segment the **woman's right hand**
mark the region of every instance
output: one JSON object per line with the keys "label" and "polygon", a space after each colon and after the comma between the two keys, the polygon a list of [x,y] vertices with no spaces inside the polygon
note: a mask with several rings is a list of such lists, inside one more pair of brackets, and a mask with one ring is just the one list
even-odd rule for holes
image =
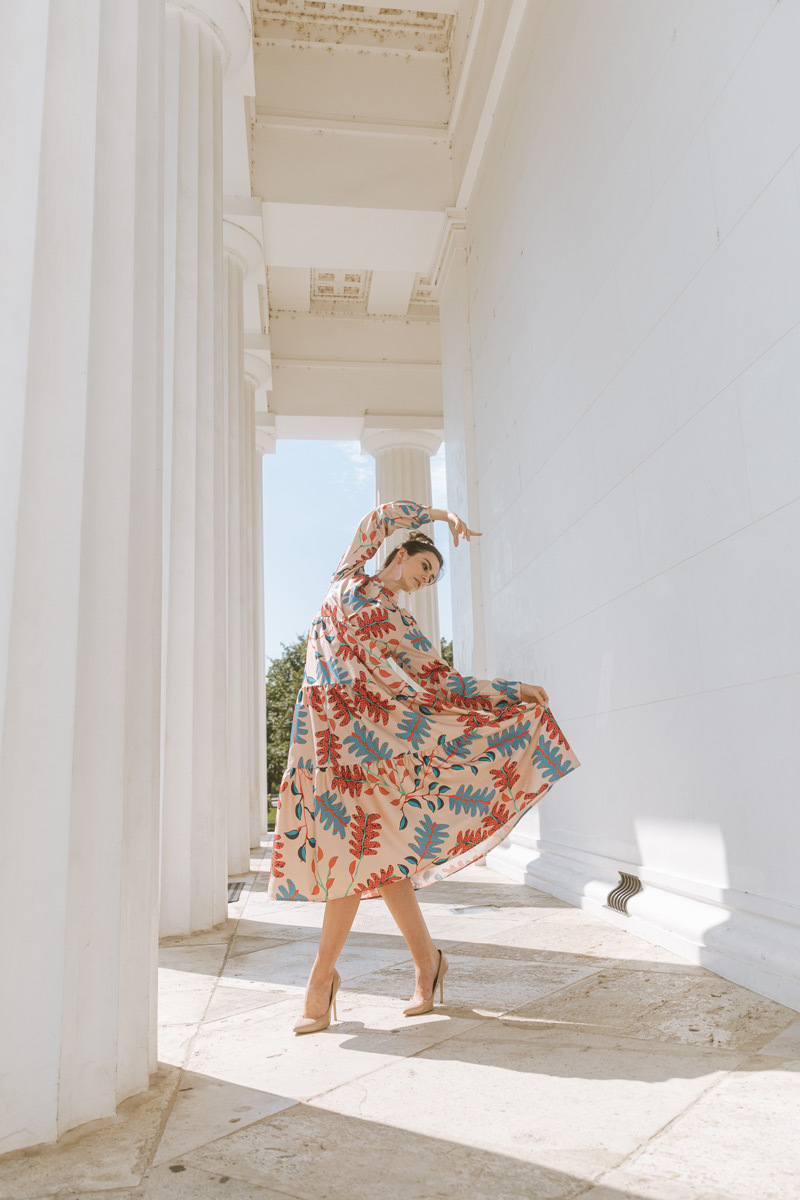
{"label": "woman's right hand", "polygon": [[524,683],[520,685],[520,697],[522,701],[540,704],[546,707],[549,703],[549,697],[544,688],[537,685],[529,685]]}
{"label": "woman's right hand", "polygon": [[459,543],[459,539],[462,535],[468,542],[473,536],[478,537],[483,535],[477,531],[470,530],[465,521],[452,511],[447,511],[445,515],[448,524],[453,537],[453,542],[456,547]]}

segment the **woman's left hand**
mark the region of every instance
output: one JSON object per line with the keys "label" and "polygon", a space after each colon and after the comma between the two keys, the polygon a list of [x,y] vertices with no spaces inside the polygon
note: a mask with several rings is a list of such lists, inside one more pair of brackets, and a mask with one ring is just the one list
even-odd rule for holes
{"label": "woman's left hand", "polygon": [[537,703],[546,706],[549,704],[549,696],[543,687],[536,685],[521,684],[520,689],[520,696],[523,701]]}

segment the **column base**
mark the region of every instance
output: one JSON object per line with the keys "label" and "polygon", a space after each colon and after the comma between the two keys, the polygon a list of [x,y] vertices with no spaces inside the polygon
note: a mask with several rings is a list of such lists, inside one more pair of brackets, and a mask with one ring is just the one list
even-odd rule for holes
{"label": "column base", "polygon": [[[504,843],[486,857],[488,866],[516,881],[548,893],[708,969],[722,977],[794,1009],[800,1010],[800,930],[792,906],[732,889],[715,889],[655,874],[640,865],[587,854],[567,847],[542,844],[526,833],[514,831]],[[620,871],[639,877],[644,888],[627,902],[628,916],[610,909],[606,904],[609,893],[618,885]]]}

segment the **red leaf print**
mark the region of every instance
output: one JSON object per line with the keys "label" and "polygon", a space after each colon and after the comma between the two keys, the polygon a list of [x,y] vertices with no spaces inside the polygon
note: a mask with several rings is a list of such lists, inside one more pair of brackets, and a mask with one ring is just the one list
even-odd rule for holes
{"label": "red leaf print", "polygon": [[358,859],[367,855],[373,855],[377,853],[380,845],[379,835],[381,830],[380,819],[377,813],[367,814],[361,806],[357,804],[355,817],[351,820],[351,837],[349,842],[351,854]]}
{"label": "red leaf print", "polygon": [[383,698],[379,693],[370,691],[366,684],[366,672],[361,672],[353,686],[355,697],[355,706],[360,716],[366,711],[369,717],[373,722],[388,725],[388,714],[397,707],[389,700]]}
{"label": "red leaf print", "polygon": [[381,887],[399,877],[395,876],[393,864],[381,869],[380,872],[373,872],[369,877],[366,882],[356,886],[354,890],[357,893],[370,889]]}
{"label": "red leaf print", "polygon": [[435,687],[440,680],[447,677],[450,673],[450,669],[448,665],[441,660],[434,660],[425,664],[421,669],[418,677],[420,682],[425,686]]}
{"label": "red leaf print", "polygon": [[276,833],[274,838],[273,847],[271,871],[272,875],[276,878],[283,878],[283,869],[286,864],[282,856],[283,844],[283,840],[280,834]]}
{"label": "red leaf print", "polygon": [[349,766],[341,766],[337,765],[332,780],[333,787],[340,792],[345,792],[352,797],[359,797],[365,782],[362,769],[359,765]]}
{"label": "red leaf print", "polygon": [[362,640],[371,639],[387,635],[392,627],[386,610],[378,605],[357,614],[355,635]]}
{"label": "red leaf print", "polygon": [[359,711],[356,705],[352,703],[348,691],[340,685],[333,685],[329,690],[334,716],[344,725],[348,725],[353,716]]}
{"label": "red leaf print", "polygon": [[469,851],[482,842],[486,836],[486,833],[479,830],[461,830],[458,834],[455,845],[448,852],[448,857],[453,857]]}
{"label": "red leaf print", "polygon": [[331,763],[336,767],[338,766],[339,754],[341,747],[340,739],[329,730],[322,730],[316,734],[317,748],[317,766],[322,767]]}
{"label": "red leaf print", "polygon": [[324,708],[324,699],[321,687],[314,685],[307,688],[306,693],[308,706],[321,715]]}
{"label": "red leaf print", "polygon": [[485,837],[493,834],[510,820],[511,814],[509,808],[499,800],[493,805],[490,813],[484,815],[481,822],[483,828],[487,831]]}
{"label": "red leaf print", "polygon": [[546,708],[542,713],[541,722],[550,737],[556,739],[557,743],[563,747],[567,746],[566,740],[560,728],[551,713]]}
{"label": "red leaf print", "polygon": [[501,769],[491,768],[491,775],[493,776],[495,787],[501,790],[511,790],[520,777],[517,769],[517,765],[516,761],[512,760],[503,765]]}

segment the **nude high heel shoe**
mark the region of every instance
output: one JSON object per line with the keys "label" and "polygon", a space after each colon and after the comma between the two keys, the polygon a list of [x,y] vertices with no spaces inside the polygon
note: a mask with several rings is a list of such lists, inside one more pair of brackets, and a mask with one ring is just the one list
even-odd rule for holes
{"label": "nude high heel shoe", "polygon": [[293,1031],[297,1034],[306,1034],[324,1030],[331,1024],[331,1011],[334,1019],[338,1019],[336,1009],[336,994],[342,981],[338,973],[334,968],[329,1006],[325,1013],[319,1018],[310,1018],[301,1016],[293,1027]]}
{"label": "nude high heel shoe", "polygon": [[403,1015],[410,1016],[423,1014],[432,1010],[434,1006],[434,999],[437,986],[439,987],[440,999],[440,1003],[443,1002],[443,980],[448,968],[448,961],[440,949],[439,951],[439,966],[433,984],[430,998],[418,1004],[407,1007],[403,1010]]}

